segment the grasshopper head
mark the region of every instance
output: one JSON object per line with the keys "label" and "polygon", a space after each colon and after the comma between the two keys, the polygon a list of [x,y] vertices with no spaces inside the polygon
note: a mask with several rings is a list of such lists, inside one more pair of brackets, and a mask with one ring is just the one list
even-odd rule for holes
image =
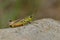
{"label": "grasshopper head", "polygon": [[32,16],[29,17],[32,18]]}
{"label": "grasshopper head", "polygon": [[33,16],[29,16],[29,18],[33,18]]}

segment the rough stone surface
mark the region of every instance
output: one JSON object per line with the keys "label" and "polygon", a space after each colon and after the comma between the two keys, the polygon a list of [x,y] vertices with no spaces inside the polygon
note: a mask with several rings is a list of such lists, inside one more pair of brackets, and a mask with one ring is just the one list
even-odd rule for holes
{"label": "rough stone surface", "polygon": [[46,18],[48,19],[43,19],[35,21],[30,24],[23,26],[15,28],[10,28],[4,29],[0,29],[0,40],[60,40],[60,23],[57,21],[52,19]]}

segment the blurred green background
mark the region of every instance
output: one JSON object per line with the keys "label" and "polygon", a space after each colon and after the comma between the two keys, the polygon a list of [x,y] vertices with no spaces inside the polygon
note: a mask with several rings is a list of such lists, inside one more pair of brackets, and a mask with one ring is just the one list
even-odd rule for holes
{"label": "blurred green background", "polygon": [[8,28],[9,27],[8,22],[9,24],[9,20],[15,20],[20,18],[21,19],[25,17],[33,14],[33,15],[35,19],[36,21],[36,19],[47,18],[51,18],[55,19],[60,20],[60,0],[0,0],[0,28]]}
{"label": "blurred green background", "polygon": [[21,19],[25,17],[26,16],[32,15],[34,8],[36,8],[37,4],[36,6],[35,3],[37,1],[31,0],[0,0],[0,28],[8,28],[9,27],[8,22],[9,24],[9,20],[15,20],[19,18]]}

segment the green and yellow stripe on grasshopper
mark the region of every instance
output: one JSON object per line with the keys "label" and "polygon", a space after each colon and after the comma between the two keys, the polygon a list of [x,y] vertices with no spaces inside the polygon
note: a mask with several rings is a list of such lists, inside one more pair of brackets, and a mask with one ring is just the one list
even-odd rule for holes
{"label": "green and yellow stripe on grasshopper", "polygon": [[32,22],[33,18],[32,16],[29,16],[21,20],[10,21],[9,24],[9,26],[13,28],[22,26],[31,22]]}

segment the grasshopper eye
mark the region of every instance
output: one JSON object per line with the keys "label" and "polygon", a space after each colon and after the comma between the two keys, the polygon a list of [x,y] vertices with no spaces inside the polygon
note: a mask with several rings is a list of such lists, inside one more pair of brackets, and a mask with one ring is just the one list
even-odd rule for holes
{"label": "grasshopper eye", "polygon": [[29,17],[32,18],[32,16]]}

